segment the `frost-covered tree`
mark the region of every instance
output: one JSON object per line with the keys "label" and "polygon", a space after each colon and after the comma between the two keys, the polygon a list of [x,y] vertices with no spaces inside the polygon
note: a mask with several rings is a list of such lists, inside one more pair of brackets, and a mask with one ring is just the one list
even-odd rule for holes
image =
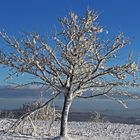
{"label": "frost-covered tree", "polygon": [[[111,90],[115,89],[116,90],[125,87],[130,87],[137,86],[136,82],[135,82],[137,78],[136,75],[137,70],[139,69],[137,63],[132,61],[131,57],[127,57],[130,58],[125,60],[123,64],[117,61],[119,56],[118,52],[126,45],[128,41],[125,38],[123,33],[120,33],[111,39],[108,38],[104,30],[97,21],[98,15],[96,12],[88,10],[84,17],[79,18],[74,12],[69,13],[68,17],[58,19],[61,26],[61,31],[57,32],[52,36],[52,40],[47,40],[36,33],[30,33],[28,34],[20,40],[13,37],[8,36],[5,32],[1,31],[0,36],[11,48],[5,51],[1,48],[5,46],[1,46],[0,57],[0,63],[5,66],[12,68],[14,71],[10,76],[22,73],[27,73],[36,77],[36,80],[24,85],[34,84],[38,84],[46,86],[54,91],[55,95],[51,100],[53,100],[59,95],[63,95],[64,101],[62,111],[61,123],[60,130],[60,137],[68,137],[67,127],[68,117],[69,110],[73,100],[76,98],[90,98],[98,96],[104,96],[111,99],[115,100],[121,104],[126,107],[126,104],[121,100],[116,98],[118,97],[113,95],[118,94],[128,96],[137,99],[138,97],[130,94],[126,92],[116,92]],[[43,108],[47,103],[42,106]]]}

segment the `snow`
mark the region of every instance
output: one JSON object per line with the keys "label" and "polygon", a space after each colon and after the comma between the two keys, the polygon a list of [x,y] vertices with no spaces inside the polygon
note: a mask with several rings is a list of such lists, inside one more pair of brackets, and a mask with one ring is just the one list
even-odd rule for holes
{"label": "snow", "polygon": [[[107,122],[105,123],[85,122],[69,122],[68,125],[69,139],[57,137],[59,136],[59,130],[60,122],[58,121],[54,122],[49,135],[46,130],[48,129],[49,122],[45,121],[39,121],[35,122],[36,126],[38,126],[38,130],[37,131],[39,134],[36,136],[32,136],[28,134],[21,134],[23,135],[16,133],[8,133],[4,134],[2,130],[5,128],[8,123],[6,123],[10,120],[5,119],[1,119],[0,122],[0,140],[75,140],[118,140],[140,140],[140,125],[135,125],[131,124],[131,125],[126,124],[112,123]],[[30,125],[25,125],[27,126],[23,129],[30,129]]]}
{"label": "snow", "polygon": [[50,140],[76,140],[68,136],[66,137],[62,137],[58,136],[58,137],[53,138]]}

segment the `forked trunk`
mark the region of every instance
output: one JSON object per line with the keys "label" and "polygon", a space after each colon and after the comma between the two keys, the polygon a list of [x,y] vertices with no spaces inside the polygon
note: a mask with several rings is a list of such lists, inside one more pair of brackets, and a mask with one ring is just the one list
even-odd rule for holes
{"label": "forked trunk", "polygon": [[60,134],[61,137],[67,137],[67,127],[68,117],[69,111],[72,101],[72,99],[68,96],[67,95],[64,99],[64,103],[62,113],[61,121]]}

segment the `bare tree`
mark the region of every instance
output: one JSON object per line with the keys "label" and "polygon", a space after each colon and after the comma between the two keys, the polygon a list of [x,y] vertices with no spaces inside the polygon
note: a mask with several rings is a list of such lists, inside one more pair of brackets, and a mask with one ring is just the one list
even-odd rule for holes
{"label": "bare tree", "polygon": [[[136,82],[137,79],[136,74],[139,69],[137,63],[132,61],[131,57],[128,57],[128,61],[122,64],[116,60],[120,57],[118,53],[120,49],[124,47],[128,42],[124,37],[123,33],[120,33],[116,36],[111,39],[105,39],[108,37],[102,37],[105,35],[103,27],[100,26],[97,21],[98,13],[88,10],[84,17],[80,18],[73,12],[69,13],[69,16],[64,18],[58,18],[61,25],[61,31],[55,33],[52,37],[53,42],[51,47],[48,40],[44,39],[35,33],[30,33],[28,34],[20,40],[18,40],[14,37],[10,37],[3,31],[0,32],[0,37],[11,47],[9,51],[0,51],[0,63],[15,70],[10,76],[16,75],[22,73],[27,73],[33,75],[39,79],[26,84],[24,85],[34,84],[43,85],[48,87],[55,91],[55,96],[51,99],[53,100],[60,94],[64,96],[64,101],[62,111],[61,123],[60,130],[60,137],[68,137],[67,127],[68,115],[70,107],[74,98],[78,97],[81,98],[90,98],[98,96],[104,96],[111,99],[115,100],[121,104],[126,107],[126,103],[121,100],[116,98],[113,94],[118,94],[131,97],[135,99],[140,98],[132,95],[126,92],[112,92],[113,89],[117,90],[117,89],[125,87],[130,87],[139,86]],[[47,103],[42,106],[43,108]]]}

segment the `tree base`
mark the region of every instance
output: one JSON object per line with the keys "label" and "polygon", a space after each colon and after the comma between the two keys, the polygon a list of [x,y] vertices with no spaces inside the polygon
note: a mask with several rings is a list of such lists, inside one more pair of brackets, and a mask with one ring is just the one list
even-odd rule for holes
{"label": "tree base", "polygon": [[76,140],[68,136],[66,137],[65,137],[60,136],[56,137],[50,140]]}

